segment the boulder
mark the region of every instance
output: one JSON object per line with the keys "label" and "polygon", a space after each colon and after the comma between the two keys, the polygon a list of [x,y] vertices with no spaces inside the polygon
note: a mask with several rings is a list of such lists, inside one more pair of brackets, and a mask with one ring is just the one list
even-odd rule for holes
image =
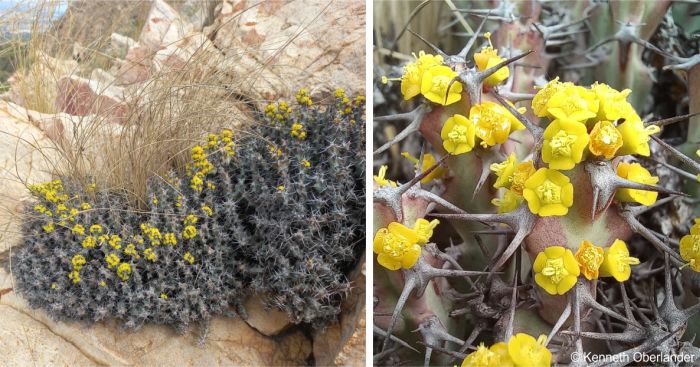
{"label": "boulder", "polygon": [[47,135],[45,131],[31,123],[27,114],[22,113],[24,109],[11,103],[0,101],[0,186],[2,190],[0,197],[0,254],[18,243],[23,204],[31,197],[26,185],[47,181],[51,179],[50,171],[56,156],[51,139]]}
{"label": "boulder", "polygon": [[287,314],[275,308],[267,309],[264,308],[265,296],[255,295],[247,300],[244,304],[246,310],[247,316],[245,320],[247,324],[254,328],[265,336],[274,336],[288,329],[292,324]]}
{"label": "boulder", "polygon": [[71,115],[80,116],[85,116],[95,114],[103,118],[112,122],[119,122],[125,118],[129,111],[128,107],[124,99],[124,93],[123,88],[111,85],[110,81],[104,78],[98,79],[87,79],[71,75],[61,77],[58,81],[58,91],[56,99],[56,105],[58,110]]}

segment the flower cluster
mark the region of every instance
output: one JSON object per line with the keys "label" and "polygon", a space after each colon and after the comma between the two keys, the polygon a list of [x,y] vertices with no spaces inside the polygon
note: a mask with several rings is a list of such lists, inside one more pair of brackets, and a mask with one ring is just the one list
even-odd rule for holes
{"label": "flower cluster", "polygon": [[547,339],[546,335],[541,335],[536,339],[530,335],[523,333],[517,333],[510,338],[507,343],[503,342],[498,342],[487,348],[482,342],[474,352],[468,355],[462,362],[462,367],[503,367],[507,366],[524,367],[549,367],[551,363],[552,354],[545,346]]}
{"label": "flower cluster", "polygon": [[435,228],[440,222],[436,219],[429,221],[420,217],[411,229],[398,222],[392,222],[386,228],[382,228],[378,230],[375,236],[373,244],[373,250],[377,255],[377,262],[381,265],[390,270],[396,270],[402,268],[407,269],[412,267],[417,261],[423,246],[429,242]]}
{"label": "flower cluster", "polygon": [[588,154],[608,160],[616,156],[635,154],[649,156],[649,136],[660,131],[659,127],[654,125],[645,126],[638,114],[626,99],[631,91],[627,89],[621,92],[603,83],[595,83],[588,89],[569,82],[559,82],[558,78],[551,81],[536,94],[532,102],[533,112],[540,117],[548,117],[554,121],[546,128],[542,154],[543,161],[549,164],[551,168],[566,170],[570,169],[583,160]]}
{"label": "flower cluster", "polygon": [[593,280],[602,277],[612,277],[619,282],[627,281],[631,275],[631,265],[636,265],[640,263],[638,259],[630,256],[626,243],[621,240],[617,239],[607,248],[598,247],[586,240],[581,243],[575,255],[567,248],[560,246],[550,246],[538,254],[533,265],[533,271],[535,275],[535,282],[547,292],[552,295],[562,295],[569,291],[575,284],[579,275],[583,274],[586,279]]}
{"label": "flower cluster", "polygon": [[[405,100],[409,100],[417,95],[421,94],[430,101],[442,105],[450,105],[460,100],[463,87],[461,83],[457,80],[457,73],[448,66],[443,64],[443,57],[439,55],[433,55],[420,51],[418,56],[414,55],[415,61],[405,66],[403,74],[400,79],[401,83],[401,91]],[[384,77],[382,82],[386,83],[389,79]]]}

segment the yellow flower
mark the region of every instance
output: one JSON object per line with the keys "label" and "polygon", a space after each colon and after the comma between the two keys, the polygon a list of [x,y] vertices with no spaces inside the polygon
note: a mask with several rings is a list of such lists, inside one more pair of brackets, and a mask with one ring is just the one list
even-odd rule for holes
{"label": "yellow flower", "polygon": [[281,185],[277,187],[277,190],[280,192],[284,192],[285,190],[285,186],[283,185]]}
{"label": "yellow flower", "polygon": [[599,275],[599,270],[604,258],[604,249],[594,245],[585,239],[581,244],[575,255],[577,261],[580,267],[581,273],[589,280],[598,279]]}
{"label": "yellow flower", "polygon": [[565,85],[562,89],[551,95],[546,104],[547,116],[554,118],[555,116],[553,110],[559,110],[564,116],[568,116],[573,119],[575,114],[576,121],[584,122],[590,118],[596,117],[599,107],[599,103],[594,92],[580,86],[570,85]]}
{"label": "yellow flower", "polygon": [[639,259],[630,256],[626,243],[622,240],[616,239],[610,247],[605,249],[603,262],[600,268],[600,277],[614,277],[619,283],[629,279],[631,274],[631,265],[636,265],[640,263]]}
{"label": "yellow flower", "polygon": [[616,155],[625,155],[636,154],[644,156],[650,156],[650,151],[648,142],[650,139],[650,135],[660,132],[659,126],[654,125],[644,126],[644,124],[639,117],[635,115],[631,118],[626,120],[617,127],[622,137],[623,143]]}
{"label": "yellow flower", "polygon": [[504,342],[499,342],[488,348],[482,343],[478,346],[476,351],[467,356],[462,363],[461,367],[512,367],[514,365],[509,355],[507,346]]}
{"label": "yellow flower", "polygon": [[306,160],[308,159],[304,159],[302,160],[302,164],[305,168],[309,168],[311,165],[310,161]]}
{"label": "yellow flower", "polygon": [[417,239],[416,243],[420,245],[427,244],[433,234],[433,231],[439,223],[439,219],[436,219],[429,221],[423,218],[419,218],[415,223],[413,229],[417,235]]}
{"label": "yellow flower", "polygon": [[105,281],[101,281],[97,284],[101,287],[105,287],[107,285]]}
{"label": "yellow flower", "polygon": [[177,243],[177,241],[175,233],[165,233],[163,243],[166,245],[176,245]]}
{"label": "yellow flower", "polygon": [[108,254],[105,258],[106,263],[107,262],[109,270],[110,269],[114,267],[120,263],[120,259],[119,256],[113,253],[110,253],[112,254]]}
{"label": "yellow flower", "polygon": [[511,190],[506,190],[502,198],[500,199],[496,198],[491,201],[492,204],[498,207],[498,213],[507,213],[512,211],[518,208],[523,201],[523,197],[519,195]]}
{"label": "yellow flower", "polygon": [[[638,163],[632,163],[620,162],[617,167],[617,175],[630,181],[644,184],[653,185],[657,183],[659,178],[650,174],[651,173]],[[658,193],[654,191],[640,190],[622,188],[617,190],[615,197],[618,200],[624,202],[636,202],[647,206],[655,203],[658,195]]]}
{"label": "yellow flower", "polygon": [[191,239],[195,237],[197,234],[197,229],[193,226],[189,225],[191,226],[186,226],[183,231],[183,238],[187,239]]}
{"label": "yellow flower", "polygon": [[681,238],[680,243],[680,254],[683,260],[688,261],[689,266],[696,272],[700,272],[700,218],[695,220],[696,224],[691,229],[689,234]]}
{"label": "yellow flower", "polygon": [[166,299],[168,298],[167,294],[163,293],[161,293],[160,296],[161,299]]}
{"label": "yellow flower", "polygon": [[51,285],[51,289],[57,289],[58,287],[57,283],[52,283]]}
{"label": "yellow flower", "polygon": [[574,168],[576,164],[582,162],[584,151],[589,141],[589,136],[585,124],[576,121],[564,115],[560,114],[560,110],[553,111],[557,117],[547,128],[544,133],[544,142],[542,148],[542,158],[544,162],[549,164],[549,167],[553,169],[568,170]]}
{"label": "yellow flower", "polygon": [[127,245],[123,252],[124,252],[124,254],[134,257],[137,259],[141,258],[140,257],[136,249],[134,244],[131,243]]}
{"label": "yellow flower", "polygon": [[91,205],[88,203],[83,202],[80,207],[82,211],[83,210],[87,210],[91,209]]}
{"label": "yellow flower", "polygon": [[[404,66],[404,72],[401,78],[401,91],[405,100],[409,100],[419,94],[420,94],[423,71],[419,67],[412,63]],[[383,78],[383,84],[387,83],[389,79]]]}
{"label": "yellow flower", "polygon": [[183,224],[188,225],[193,225],[197,223],[198,222],[198,218],[196,215],[192,214],[188,214],[183,221]]}
{"label": "yellow flower", "polygon": [[512,176],[512,183],[510,189],[515,193],[522,196],[523,190],[524,189],[526,180],[536,172],[533,161],[532,160],[528,160],[517,165]]}
{"label": "yellow flower", "polygon": [[535,273],[535,282],[548,293],[552,295],[563,295],[574,286],[580,273],[579,265],[571,251],[561,246],[550,246],[538,254],[533,265],[533,270]]}
{"label": "yellow flower", "polygon": [[379,168],[378,175],[374,176],[374,180],[380,187],[387,186],[393,187],[397,187],[397,183],[393,181],[389,180],[385,178],[387,170],[388,170],[388,166],[384,165],[383,165]]}
{"label": "yellow flower", "polygon": [[123,281],[127,281],[129,278],[132,272],[131,265],[127,263],[122,263],[118,266],[117,270],[117,274],[119,278]]}
{"label": "yellow flower", "polygon": [[[421,178],[421,183],[427,184],[433,180],[444,178],[445,170],[442,166],[438,166],[429,174],[422,179]],[[423,155],[423,160],[422,165],[420,168],[420,172],[424,172],[431,167],[437,162],[434,156],[428,152]],[[419,160],[407,152],[402,152],[401,155],[409,160],[416,165],[416,169],[418,166]]]}
{"label": "yellow flower", "polygon": [[49,222],[49,223],[43,226],[42,225],[42,229],[47,233],[50,233],[54,231],[55,229],[54,223],[53,222]]}
{"label": "yellow flower", "polygon": [[83,256],[79,254],[74,256],[71,260],[74,270],[81,270],[84,265],[86,264],[86,260],[84,256]]}
{"label": "yellow flower", "polygon": [[119,235],[111,235],[108,242],[111,247],[117,250],[121,249],[121,245],[120,244],[122,240]]}
{"label": "yellow flower", "polygon": [[570,182],[569,178],[556,170],[544,168],[539,168],[525,183],[525,187],[523,190],[523,195],[528,204],[530,211],[543,217],[550,216],[560,216],[568,214],[568,210],[573,204],[573,186]]}
{"label": "yellow flower", "polygon": [[80,271],[74,270],[70,272],[68,276],[73,282],[75,284],[79,283],[81,280],[79,272]]}
{"label": "yellow flower", "polygon": [[157,255],[155,251],[151,248],[146,248],[144,251],[144,255],[147,261],[154,262],[157,260]]}
{"label": "yellow flower", "polygon": [[623,144],[622,136],[613,123],[609,121],[599,121],[593,128],[590,134],[590,141],[589,148],[590,152],[597,156],[603,156],[607,159],[611,159]]}
{"label": "yellow flower", "polygon": [[497,357],[494,361],[493,367],[515,367],[514,363],[510,355],[507,344],[503,342],[497,342],[490,347],[490,351],[494,353]]}
{"label": "yellow flower", "polygon": [[421,93],[421,84],[424,72],[433,66],[441,65],[443,61],[443,56],[427,54],[423,51],[420,51],[418,57],[413,55],[416,60],[414,63],[409,64],[404,67],[404,72],[401,79],[401,91],[404,97],[404,100],[408,100]]}
{"label": "yellow flower", "polygon": [[185,252],[184,257],[183,255],[184,260],[190,263],[191,264],[193,264],[195,260],[194,256],[189,252]]}
{"label": "yellow flower", "polygon": [[82,246],[87,249],[90,248],[95,248],[97,243],[97,241],[95,237],[93,236],[87,236],[82,242]]}
{"label": "yellow flower", "polygon": [[308,89],[304,88],[301,88],[296,95],[297,102],[301,105],[305,105],[310,106],[312,105],[312,101],[308,94],[309,93]]}
{"label": "yellow flower", "polygon": [[103,229],[101,225],[97,224],[95,224],[90,227],[90,233],[96,234],[100,234],[103,233]]}
{"label": "yellow flower", "polygon": [[540,335],[536,341],[534,337],[523,333],[519,333],[511,337],[511,338],[508,342],[508,348],[509,354],[516,367],[550,367],[552,354],[544,345],[546,343],[547,339],[546,335]]}
{"label": "yellow flower", "polygon": [[206,215],[211,217],[213,215],[213,211],[212,208],[207,205],[203,205],[201,208],[201,209]]}
{"label": "yellow flower", "polygon": [[418,238],[418,234],[413,230],[397,222],[392,222],[385,228],[381,228],[375,236],[373,244],[373,251],[378,255],[377,260],[379,264],[390,270],[396,270],[403,267],[407,269],[413,266],[417,261],[421,251],[421,246],[417,244]]}
{"label": "yellow flower", "polygon": [[543,87],[537,92],[532,101],[532,109],[535,115],[539,117],[544,117],[549,116],[547,111],[547,107],[549,100],[553,95],[566,88],[573,87],[573,83],[567,82],[563,83],[559,82],[559,78],[557,77],[550,81]]}
{"label": "yellow flower", "polygon": [[457,73],[447,66],[440,65],[432,67],[424,71],[421,83],[421,92],[429,101],[442,105],[449,105],[461,100],[462,84],[455,80]]}
{"label": "yellow flower", "polygon": [[[505,143],[512,132],[525,129],[525,126],[512,114],[503,106],[493,102],[487,101],[480,104],[473,105],[470,110],[469,119],[475,123],[475,135],[482,140],[481,145],[485,147]],[[520,108],[517,112],[525,113],[525,108]]]}
{"label": "yellow flower", "polygon": [[473,123],[463,115],[455,114],[455,115],[447,119],[444,124],[441,131],[441,137],[443,141],[443,146],[447,152],[457,155],[469,152],[473,149],[475,142],[475,127]]}
{"label": "yellow flower", "polygon": [[511,153],[506,160],[500,163],[494,163],[490,165],[490,170],[494,172],[497,177],[496,181],[493,186],[496,188],[510,188],[512,184],[514,172],[518,163],[514,153]]}
{"label": "yellow flower", "polygon": [[595,93],[599,103],[599,107],[597,119],[601,121],[605,120],[610,121],[616,121],[622,118],[626,118],[636,113],[630,103],[626,101],[627,97],[632,91],[630,89],[626,89],[621,92],[603,83],[596,83],[591,86],[591,90]]}
{"label": "yellow flower", "polygon": [[[490,36],[491,36],[490,32],[486,32],[485,36],[488,41],[489,45],[482,48],[482,50],[474,54],[474,60],[479,71],[484,71],[499,64],[507,59],[498,56],[498,50],[494,49],[492,45]],[[508,66],[503,66],[485,80],[484,83],[489,86],[494,86],[506,80],[510,75]]]}

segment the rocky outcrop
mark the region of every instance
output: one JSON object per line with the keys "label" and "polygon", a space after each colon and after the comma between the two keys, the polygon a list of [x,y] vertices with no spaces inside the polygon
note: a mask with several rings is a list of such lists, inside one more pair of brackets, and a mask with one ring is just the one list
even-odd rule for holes
{"label": "rocky outcrop", "polygon": [[214,23],[204,29],[220,51],[228,55],[233,55],[225,67],[229,72],[243,76],[250,75],[255,79],[247,80],[245,86],[254,90],[263,98],[273,98],[290,94],[303,87],[308,87],[315,93],[331,92],[335,87],[341,87],[350,92],[363,92],[365,83],[365,6],[363,1],[335,1],[311,0],[299,2],[234,0],[224,0],[218,8]]}

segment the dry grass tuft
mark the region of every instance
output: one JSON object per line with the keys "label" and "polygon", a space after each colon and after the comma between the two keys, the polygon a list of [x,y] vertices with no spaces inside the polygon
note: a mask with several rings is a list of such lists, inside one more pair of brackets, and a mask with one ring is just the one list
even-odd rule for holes
{"label": "dry grass tuft", "polygon": [[[230,91],[247,89],[236,77],[226,72],[221,66],[235,62],[235,53],[223,55],[213,48],[212,43],[195,37],[179,40],[178,44],[201,44],[182,62],[175,65],[162,65],[141,84],[118,86],[108,77],[94,84],[98,92],[122,93],[124,102],[111,106],[100,101],[84,106],[84,98],[78,94],[76,101],[95,113],[84,116],[63,116],[64,130],[63,137],[55,139],[52,149],[59,155],[54,175],[71,177],[85,184],[94,183],[100,188],[125,193],[137,202],[143,202],[147,179],[164,174],[173,169],[183,171],[191,147],[209,132],[237,126],[250,119],[249,107],[241,100],[246,98]],[[11,81],[13,91],[26,109],[47,113],[56,113],[57,81],[67,76],[89,78],[107,74],[99,70],[119,70],[121,55],[110,55],[106,50],[110,35],[115,32],[138,38],[144,20],[127,19],[123,15],[140,11],[145,18],[144,1],[120,2],[115,6],[104,6],[97,25],[79,17],[89,17],[79,3],[71,5],[65,16],[44,31],[46,20],[52,18],[61,2],[43,1],[23,13],[24,17],[4,17],[4,22],[18,21],[31,22],[31,37],[27,39],[15,38],[6,43],[15,57],[11,64],[18,73]],[[246,75],[246,84],[255,79]],[[11,28],[13,24],[2,24]]]}

